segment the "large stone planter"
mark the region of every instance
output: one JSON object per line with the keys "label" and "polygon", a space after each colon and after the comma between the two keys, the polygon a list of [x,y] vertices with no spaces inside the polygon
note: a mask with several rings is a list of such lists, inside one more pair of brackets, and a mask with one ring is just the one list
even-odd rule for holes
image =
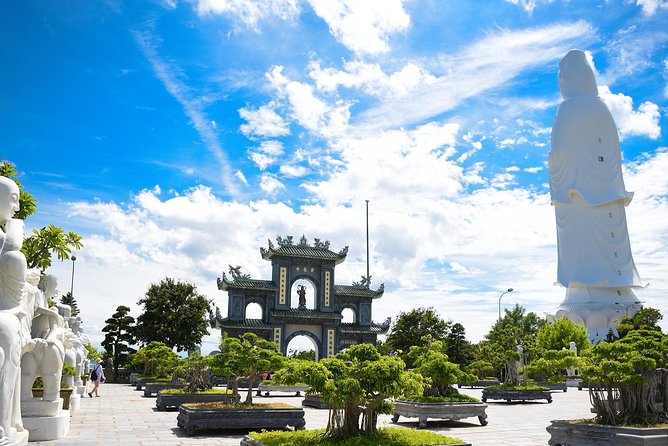
{"label": "large stone planter", "polygon": [[504,389],[494,389],[484,388],[482,394],[482,401],[485,402],[489,399],[500,400],[506,400],[506,402],[517,401],[521,401],[523,402],[531,400],[540,400],[545,399],[548,403],[552,403],[552,397],[549,390],[526,390]]}
{"label": "large stone planter", "polygon": [[424,403],[398,400],[394,402],[395,408],[392,420],[395,424],[401,416],[411,418],[418,418],[420,428],[427,428],[427,418],[457,420],[472,417],[478,417],[480,424],[484,426],[488,424],[485,410],[488,406],[484,403],[468,402],[438,403]]}
{"label": "large stone planter", "polygon": [[317,394],[313,395],[306,394],[304,399],[302,402],[302,406],[315,408],[320,409],[328,409],[330,408],[329,404],[325,402],[322,396]]}
{"label": "large stone planter", "polygon": [[465,386],[472,388],[477,388],[490,386],[499,385],[500,383],[501,382],[497,379],[493,379],[495,380],[483,380],[473,381],[469,383],[458,383],[458,388],[461,388]]}
{"label": "large stone planter", "polygon": [[305,428],[304,410],[300,408],[268,409],[260,408],[256,409],[242,408],[206,409],[193,408],[186,405],[180,405],[176,424],[190,435],[194,435],[197,430],[253,429],[283,429],[289,426],[293,426],[295,430],[301,430]]}
{"label": "large stone planter", "polygon": [[537,383],[536,385],[547,388],[551,391],[560,391],[567,392],[568,387],[566,383],[550,383],[548,382],[544,383],[540,382],[542,383]]}
{"label": "large stone planter", "polygon": [[160,390],[171,389],[180,389],[184,387],[184,383],[147,383],[144,387],[144,397],[150,397],[154,395],[157,395]]}
{"label": "large stone planter", "polygon": [[[62,409],[69,410],[70,404],[70,399],[74,388],[60,388],[60,396],[63,401],[63,405]],[[43,388],[32,388],[32,392],[33,398],[43,398]]]}
{"label": "large stone planter", "polygon": [[178,408],[181,404],[192,403],[222,402],[228,404],[234,404],[238,403],[240,399],[240,395],[227,394],[217,393],[219,394],[196,393],[178,394],[164,393],[160,390],[157,395],[156,406],[159,411],[165,411],[169,408]]}
{"label": "large stone planter", "polygon": [[575,422],[568,420],[553,420],[546,430],[550,433],[551,437],[547,444],[553,446],[664,446],[668,444],[668,428],[643,428],[612,426]]}
{"label": "large stone planter", "polygon": [[263,391],[265,396],[269,396],[271,391],[276,391],[293,393],[294,392],[296,396],[300,396],[301,392],[306,392],[310,388],[309,386],[291,385],[268,385],[262,383],[258,385],[257,395],[260,396]]}

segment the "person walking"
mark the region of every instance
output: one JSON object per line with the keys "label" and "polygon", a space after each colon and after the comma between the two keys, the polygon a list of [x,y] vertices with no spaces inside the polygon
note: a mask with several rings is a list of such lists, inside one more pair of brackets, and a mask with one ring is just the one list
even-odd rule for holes
{"label": "person walking", "polygon": [[92,390],[87,395],[92,398],[94,392],[96,397],[100,396],[99,394],[100,384],[105,381],[106,377],[105,379],[103,368],[101,364],[102,361],[100,357],[96,358],[96,363],[91,370],[90,379],[94,386]]}

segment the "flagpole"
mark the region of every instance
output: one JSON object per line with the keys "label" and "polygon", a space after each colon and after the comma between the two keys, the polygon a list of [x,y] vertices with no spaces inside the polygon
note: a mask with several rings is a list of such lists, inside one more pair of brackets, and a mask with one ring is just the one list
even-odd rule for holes
{"label": "flagpole", "polygon": [[366,202],[366,246],[367,254],[366,252],[367,262],[366,274],[367,280],[367,288],[370,287],[370,282],[369,259],[369,200],[365,200]]}

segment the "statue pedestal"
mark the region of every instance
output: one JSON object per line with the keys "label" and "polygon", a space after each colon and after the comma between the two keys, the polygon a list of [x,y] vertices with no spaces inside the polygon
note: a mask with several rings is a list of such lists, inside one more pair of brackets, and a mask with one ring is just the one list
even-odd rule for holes
{"label": "statue pedestal", "polygon": [[57,440],[65,438],[69,432],[70,420],[70,412],[67,410],[62,410],[57,416],[23,416],[23,425],[29,432],[29,442]]}
{"label": "statue pedestal", "polygon": [[31,400],[21,400],[21,411],[22,417],[47,417],[59,415],[62,410],[63,404],[62,398],[59,398],[55,401],[44,401],[41,399],[34,398]]}
{"label": "statue pedestal", "polygon": [[73,393],[70,397],[69,405],[69,409],[71,413],[74,413],[78,411],[80,407],[81,401],[82,396],[78,394],[73,392]]}
{"label": "statue pedestal", "polygon": [[73,390],[73,395],[76,394],[77,394],[81,397],[85,396],[86,388],[85,386],[76,386],[74,392]]}

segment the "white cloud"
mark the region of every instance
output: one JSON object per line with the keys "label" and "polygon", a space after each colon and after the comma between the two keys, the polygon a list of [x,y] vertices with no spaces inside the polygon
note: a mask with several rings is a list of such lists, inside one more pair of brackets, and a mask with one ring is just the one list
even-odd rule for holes
{"label": "white cloud", "polygon": [[541,171],[545,169],[544,168],[543,166],[538,166],[534,167],[527,167],[522,169],[522,171],[529,173],[536,173]]}
{"label": "white cloud", "polygon": [[259,152],[254,152],[250,151],[249,154],[252,161],[256,164],[259,169],[263,171],[275,162],[275,158],[263,153]]}
{"label": "white cloud", "polygon": [[532,13],[536,6],[536,0],[506,0],[506,1],[515,5],[518,5],[522,7],[526,12],[531,13]]}
{"label": "white cloud", "polygon": [[248,152],[251,159],[258,167],[260,170],[264,170],[277,161],[277,157],[283,153],[283,146],[281,142],[277,141],[263,141],[260,146],[252,149]]}
{"label": "white cloud", "polygon": [[633,99],[621,93],[613,94],[608,86],[599,86],[599,95],[609,108],[612,115],[618,128],[620,139],[630,136],[645,136],[655,140],[661,135],[661,129],[659,123],[660,114],[658,106],[651,102],[647,101],[641,104],[636,111],[633,108]]}
{"label": "white cloud", "polygon": [[319,62],[310,62],[309,67],[309,76],[315,80],[317,88],[329,92],[335,91],[340,86],[346,88],[359,88],[368,94],[376,96],[397,97],[405,96],[419,85],[432,83],[437,79],[423,68],[412,62],[406,63],[402,69],[389,75],[385,74],[379,64],[372,64],[357,60],[345,62],[342,70],[331,68],[322,69]]}
{"label": "white cloud", "polygon": [[207,115],[204,107],[207,102],[195,96],[191,88],[184,82],[180,68],[169,64],[162,60],[158,52],[158,40],[148,32],[134,32],[134,37],[140,48],[152,67],[156,77],[162,82],[165,88],[174,99],[182,106],[184,114],[192,121],[192,125],[198,133],[202,141],[208,150],[213,156],[220,169],[220,176],[229,193],[236,194],[238,190],[227,155],[218,139],[215,129]]}
{"label": "white cloud", "polygon": [[223,14],[232,16],[239,19],[247,26],[257,31],[259,22],[269,17],[277,17],[283,20],[291,20],[300,13],[299,0],[197,0],[197,10],[198,14],[204,16],[210,14]]}
{"label": "white cloud", "polygon": [[282,155],[284,151],[283,144],[278,141],[263,141],[261,144],[259,149],[263,152],[270,155],[277,156]]}
{"label": "white cloud", "polygon": [[288,136],[290,132],[288,124],[276,113],[274,104],[268,104],[253,110],[246,107],[238,110],[240,117],[246,120],[248,124],[241,124],[240,129],[244,135],[249,136],[271,137]]}
{"label": "white cloud", "polygon": [[314,133],[329,137],[342,134],[347,127],[350,116],[349,104],[340,100],[331,105],[315,95],[312,86],[305,83],[290,80],[283,73],[283,67],[277,66],[272,68],[266,76],[273,88],[275,88],[280,96],[287,98],[293,117],[300,125]]}
{"label": "white cloud", "polygon": [[292,178],[302,177],[308,174],[309,170],[304,166],[290,165],[282,165],[279,170],[281,174],[287,177]]}
{"label": "white cloud", "polygon": [[262,175],[260,182],[260,187],[263,191],[269,195],[274,195],[281,190],[285,189],[285,185],[278,180],[275,176],[267,173]]}
{"label": "white cloud", "polygon": [[344,45],[359,55],[371,55],[383,53],[389,50],[388,39],[391,34],[406,30],[410,24],[410,18],[403,8],[402,0],[307,0],[317,15],[321,17],[328,25],[333,36]]}
{"label": "white cloud", "polygon": [[419,122],[451,110],[468,98],[482,94],[490,89],[500,87],[526,70],[557,61],[573,47],[587,44],[594,38],[595,30],[588,22],[580,21],[576,22],[516,31],[501,30],[475,42],[459,54],[442,56],[434,58],[432,73],[437,69],[444,74],[432,82],[414,89],[410,96],[390,99],[383,102],[378,106],[361,113],[361,126],[379,128],[396,127]]}
{"label": "white cloud", "polygon": [[[651,16],[656,13],[657,10],[662,9],[668,9],[668,3],[664,0],[636,0],[636,4],[642,8],[643,12],[646,16]],[[634,0],[627,0],[627,2],[631,2]]]}

